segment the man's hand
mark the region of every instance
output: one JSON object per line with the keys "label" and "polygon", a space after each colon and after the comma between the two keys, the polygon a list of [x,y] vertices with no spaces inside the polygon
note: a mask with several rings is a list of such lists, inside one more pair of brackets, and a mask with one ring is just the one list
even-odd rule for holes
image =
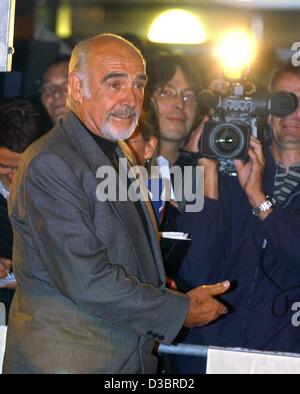
{"label": "man's hand", "polygon": [[[216,160],[214,160],[202,157],[203,158],[198,159],[197,165],[204,167],[204,182],[205,180],[204,189],[205,197],[218,200],[219,196],[218,175],[218,164]],[[185,151],[196,153],[199,151],[199,142],[203,132],[204,124],[210,119],[206,115],[204,119],[198,127],[194,129],[187,144],[185,145],[184,150]]]}
{"label": "man's hand", "polygon": [[189,328],[198,327],[204,326],[215,320],[222,315],[227,313],[227,308],[213,297],[220,295],[224,293],[228,290],[230,286],[230,282],[226,281],[214,285],[198,287],[190,291],[186,294],[190,300],[190,306],[188,314],[184,323],[184,326]]}
{"label": "man's hand", "polygon": [[204,125],[209,119],[207,115],[200,124],[193,130],[187,143],[184,148],[185,151],[190,152],[197,153],[199,150],[199,146],[198,148],[200,138],[201,138],[203,131]]}
{"label": "man's hand", "polygon": [[235,164],[237,171],[239,181],[248,198],[251,205],[256,206],[260,199],[264,199],[259,203],[262,203],[265,199],[265,195],[263,185],[263,180],[265,164],[265,159],[262,148],[262,144],[255,138],[251,136],[249,152],[250,161],[246,164],[239,160],[235,160]]}
{"label": "man's hand", "polygon": [[6,277],[7,275],[11,270],[12,265],[12,261],[8,259],[0,258],[0,279],[2,279]]}
{"label": "man's hand", "polygon": [[6,148],[2,147],[0,149],[0,175],[6,175],[11,172],[12,167],[14,169],[18,168],[20,159],[20,154],[18,153],[13,152]]}

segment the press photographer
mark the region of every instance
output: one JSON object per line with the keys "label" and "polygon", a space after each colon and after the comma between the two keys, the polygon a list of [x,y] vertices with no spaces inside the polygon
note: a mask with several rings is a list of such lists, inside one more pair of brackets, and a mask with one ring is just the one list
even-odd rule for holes
{"label": "press photographer", "polygon": [[[182,266],[179,274],[192,288],[204,282],[210,283],[224,276],[237,285],[233,291],[221,299],[232,306],[231,313],[226,320],[219,321],[216,325],[207,327],[203,330],[193,329],[187,335],[186,342],[204,345],[239,347],[254,349],[300,353],[299,331],[292,325],[292,305],[300,299],[300,245],[299,240],[300,216],[300,106],[286,114],[269,111],[268,120],[271,132],[271,141],[263,143],[253,136],[253,131],[260,120],[255,112],[247,112],[248,124],[240,121],[238,111],[229,113],[224,110],[226,99],[223,99],[223,111],[228,118],[216,118],[222,112],[220,108],[216,111],[211,123],[205,125],[203,134],[219,126],[217,122],[231,123],[211,141],[218,146],[233,146],[233,137],[226,134],[235,127],[248,127],[249,134],[245,140],[249,143],[248,158],[232,156],[237,176],[230,176],[225,172],[218,172],[217,160],[201,159],[206,171],[209,171],[214,198],[208,199],[202,213],[194,214],[181,213],[178,222],[178,230],[188,232],[194,241]],[[282,96],[287,103],[292,92],[300,100],[300,69],[287,64],[274,74],[270,87],[270,93],[276,96],[277,92],[287,92]],[[200,361],[195,358],[190,361],[181,356],[178,361],[181,372],[199,372]],[[222,159],[222,155],[216,154],[215,158]],[[213,146],[206,143],[205,148]]]}

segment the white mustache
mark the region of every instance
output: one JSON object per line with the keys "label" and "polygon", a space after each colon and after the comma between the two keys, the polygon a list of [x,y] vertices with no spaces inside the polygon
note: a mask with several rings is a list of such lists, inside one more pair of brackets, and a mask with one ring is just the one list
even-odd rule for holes
{"label": "white mustache", "polygon": [[130,117],[135,118],[137,117],[137,112],[132,109],[124,109],[126,110],[122,110],[109,112],[108,117],[113,116],[121,118],[126,118]]}

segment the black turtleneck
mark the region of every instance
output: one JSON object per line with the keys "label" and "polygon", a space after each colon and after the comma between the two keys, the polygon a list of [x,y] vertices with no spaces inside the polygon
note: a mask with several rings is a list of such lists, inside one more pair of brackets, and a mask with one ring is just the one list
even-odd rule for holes
{"label": "black turtleneck", "polygon": [[118,146],[118,143],[116,142],[105,139],[93,133],[89,130],[86,128],[88,132],[93,138],[101,149],[109,159],[112,164],[117,171],[118,173],[118,164],[116,154],[116,150]]}
{"label": "black turtleneck", "polygon": [[[118,143],[103,138],[93,133],[85,127],[87,131],[93,138],[100,148],[105,154],[108,158],[117,172],[119,172],[119,166],[118,159],[116,153],[116,148],[118,147]],[[134,204],[136,208],[144,227],[146,232],[148,231],[145,217],[142,206],[140,201],[135,201]],[[129,183],[128,188],[131,182],[130,178],[128,178]]]}

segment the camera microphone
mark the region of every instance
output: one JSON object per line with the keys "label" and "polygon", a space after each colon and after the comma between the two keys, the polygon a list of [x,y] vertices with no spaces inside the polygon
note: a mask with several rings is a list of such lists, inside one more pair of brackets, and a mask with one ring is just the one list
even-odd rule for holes
{"label": "camera microphone", "polygon": [[[297,109],[298,105],[298,99],[295,94],[282,91],[279,91],[272,94],[267,98],[261,95],[261,97],[257,95],[253,97],[253,113],[259,115],[270,114],[277,117],[284,117],[292,113]],[[207,109],[212,109],[216,108],[219,102],[218,96],[209,90],[203,90],[199,95],[199,104]]]}
{"label": "camera microphone", "polygon": [[284,117],[292,113],[297,109],[298,105],[298,99],[296,95],[295,94],[282,91],[279,91],[274,93],[269,96],[268,105],[268,110],[267,108],[268,113],[274,116],[279,117]]}

